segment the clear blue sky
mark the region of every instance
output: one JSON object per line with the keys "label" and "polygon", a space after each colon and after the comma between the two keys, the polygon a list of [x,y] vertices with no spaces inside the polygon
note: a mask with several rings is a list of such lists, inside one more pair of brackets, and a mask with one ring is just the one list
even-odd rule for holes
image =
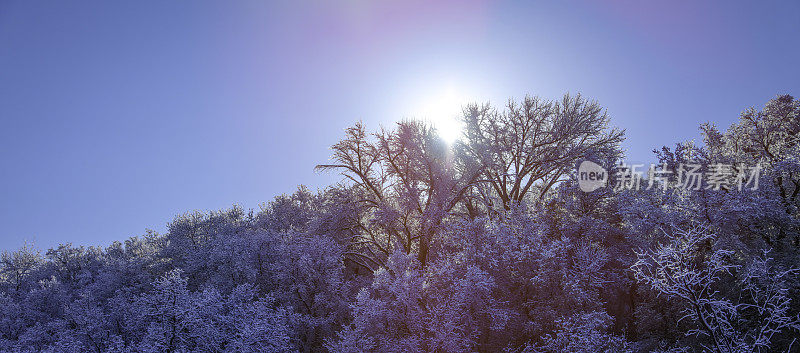
{"label": "clear blue sky", "polygon": [[594,98],[607,108],[616,126],[626,129],[629,161],[650,161],[652,148],[696,137],[698,123],[711,120],[725,127],[747,106],[760,105],[778,93],[800,94],[800,5],[788,2],[636,2],[538,2],[524,6],[507,3],[458,2],[427,5],[422,2],[393,3],[362,1],[303,3],[160,1],[0,1],[0,249],[14,249],[27,240],[42,249],[64,242],[101,246],[153,229],[163,231],[167,222],[183,211],[219,209],[238,203],[248,209],[303,184],[320,188],[339,179],[334,175],[314,173],[313,166],[328,159],[330,146],[342,136],[344,128],[361,118],[371,128],[427,112],[440,101],[487,100],[497,103],[529,93],[555,99],[567,91]]}

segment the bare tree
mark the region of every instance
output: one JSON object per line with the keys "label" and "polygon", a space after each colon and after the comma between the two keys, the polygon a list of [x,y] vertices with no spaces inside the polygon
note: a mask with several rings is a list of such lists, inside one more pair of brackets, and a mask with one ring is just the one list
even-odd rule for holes
{"label": "bare tree", "polygon": [[361,122],[347,129],[346,138],[332,147],[334,164],[317,165],[318,170],[337,169],[360,190],[362,196],[359,201],[365,210],[365,219],[361,220],[352,236],[351,247],[346,254],[356,262],[370,269],[380,266],[397,246],[407,253],[416,253],[421,264],[425,264],[431,240],[440,228],[443,221],[478,178],[479,171],[456,168],[451,149],[439,137],[433,128],[423,123],[414,121],[399,122],[393,131],[385,130],[369,135]]}
{"label": "bare tree", "polygon": [[[580,159],[618,154],[618,145],[623,139],[624,131],[608,128],[608,116],[596,102],[583,99],[580,95],[573,97],[566,95],[559,101],[551,102],[528,96],[520,103],[511,100],[502,113],[488,105],[470,105],[464,110],[465,138],[459,149],[464,158],[473,159],[482,166],[484,179],[491,187],[497,197],[501,200],[503,209],[508,210],[515,203],[521,202],[530,191],[535,190],[539,198],[543,197],[552,187],[564,178]],[[487,199],[487,206],[493,207],[491,201]]]}
{"label": "bare tree", "polygon": [[[537,98],[526,97],[521,104],[510,102],[506,112],[499,113],[487,105],[470,105],[464,109],[465,135],[452,148],[440,139],[433,128],[420,122],[408,121],[398,123],[395,130],[369,134],[361,123],[347,129],[345,138],[333,146],[333,164],[317,165],[318,170],[338,170],[364,194],[360,202],[367,211],[365,218],[353,233],[349,255],[362,266],[373,269],[383,264],[384,259],[398,246],[408,253],[417,253],[420,263],[425,264],[430,243],[445,218],[456,213],[456,206],[472,219],[486,210],[504,211],[520,201],[532,190],[536,189],[540,197],[569,173],[577,160],[588,157],[616,155],[623,131],[608,130],[608,119],[597,103],[567,95],[559,102],[544,102]],[[492,200],[500,198],[503,208],[495,209]]]}

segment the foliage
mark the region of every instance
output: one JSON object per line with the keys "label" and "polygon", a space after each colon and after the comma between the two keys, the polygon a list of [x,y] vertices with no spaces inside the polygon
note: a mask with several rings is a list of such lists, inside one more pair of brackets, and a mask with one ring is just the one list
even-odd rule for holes
{"label": "foliage", "polygon": [[[575,95],[554,102],[528,97],[500,112],[487,105],[469,105],[464,111],[465,135],[453,145],[444,144],[431,126],[408,120],[370,135],[360,123],[346,130],[346,137],[333,147],[333,163],[318,168],[340,170],[346,181],[316,192],[302,186],[251,211],[237,206],[218,211],[185,213],[174,218],[163,235],[152,231],[103,248],[63,244],[43,252],[29,246],[0,255],[0,352],[709,352],[779,352],[799,349],[800,278],[799,165],[800,102],[783,94],[768,102],[763,109],[746,109],[739,122],[722,131],[710,124],[701,125],[703,144],[683,142],[654,154],[673,173],[681,163],[698,163],[704,172],[721,163],[763,166],[758,189],[737,188],[731,175],[723,187],[688,190],[661,187],[616,191],[609,187],[583,193],[572,170],[583,158],[592,160],[615,173],[622,133],[608,127],[609,119],[598,104]],[[675,172],[666,183],[679,182]]]}

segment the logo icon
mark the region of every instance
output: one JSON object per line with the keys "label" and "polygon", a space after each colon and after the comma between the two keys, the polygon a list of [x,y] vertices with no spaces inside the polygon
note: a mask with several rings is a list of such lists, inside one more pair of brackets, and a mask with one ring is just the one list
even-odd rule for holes
{"label": "logo icon", "polygon": [[591,161],[586,160],[581,163],[578,169],[578,184],[581,190],[585,192],[590,192],[607,185],[608,179],[608,172],[601,166]]}

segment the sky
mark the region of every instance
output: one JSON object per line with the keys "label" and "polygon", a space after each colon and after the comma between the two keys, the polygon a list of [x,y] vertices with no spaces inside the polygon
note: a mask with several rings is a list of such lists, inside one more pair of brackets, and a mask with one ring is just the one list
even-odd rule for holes
{"label": "sky", "polygon": [[452,132],[452,117],[465,102],[489,102],[498,106],[527,94],[555,100],[568,92],[599,101],[611,118],[612,125],[626,130],[625,148],[628,162],[651,162],[653,148],[699,137],[697,127],[708,120],[726,128],[747,106],[759,107],[779,93],[800,94],[800,2],[578,1],[560,2],[408,1],[281,1],[146,1],[124,2],[94,1],[53,2],[0,0],[0,250],[13,250],[27,243],[43,250],[64,243],[105,246],[152,229],[161,232],[176,215],[193,210],[219,210],[236,204],[252,209],[303,184],[315,190],[339,181],[338,175],[314,172],[314,165],[328,161],[331,145],[343,136],[343,130],[360,119],[372,130],[406,118],[426,118]]}

